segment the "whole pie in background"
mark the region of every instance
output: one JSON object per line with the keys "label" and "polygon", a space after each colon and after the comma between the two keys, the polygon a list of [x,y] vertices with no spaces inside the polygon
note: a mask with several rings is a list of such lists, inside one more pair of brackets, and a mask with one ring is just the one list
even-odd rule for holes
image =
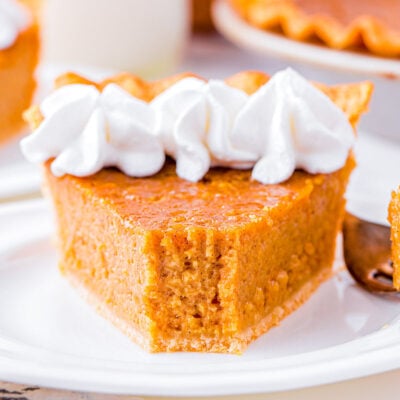
{"label": "whole pie in background", "polygon": [[364,48],[377,55],[389,57],[400,57],[400,1],[396,0],[325,0],[321,1],[315,0],[230,0],[235,10],[251,24],[261,29],[274,30],[280,31],[288,37],[297,40],[304,41],[319,39],[328,46],[337,49]]}

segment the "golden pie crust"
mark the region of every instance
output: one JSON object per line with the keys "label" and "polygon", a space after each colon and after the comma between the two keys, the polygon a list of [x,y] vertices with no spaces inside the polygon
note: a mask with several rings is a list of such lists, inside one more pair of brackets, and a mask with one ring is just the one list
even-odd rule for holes
{"label": "golden pie crust", "polygon": [[349,49],[363,47],[374,54],[389,57],[400,57],[400,2],[396,0],[280,0],[229,0],[236,11],[251,24],[262,29],[282,31],[287,37],[301,41],[307,41],[317,38],[331,48],[340,49]]}
{"label": "golden pie crust", "polygon": [[[61,271],[105,317],[109,319],[139,345],[150,352],[185,351],[241,353],[250,343],[304,303],[325,279],[331,276],[337,235],[341,227],[345,203],[343,195],[354,164],[354,158],[350,154],[346,165],[335,173],[311,175],[303,171],[296,171],[288,181],[275,185],[265,185],[251,180],[251,171],[217,168],[212,168],[201,182],[193,183],[179,178],[175,172],[175,163],[170,159],[159,173],[147,178],[130,178],[114,168],[107,168],[92,176],[81,178],[68,175],[58,179],[50,171],[50,160],[44,166],[46,189],[53,201],[58,227],[58,242]],[[119,75],[98,84],[68,73],[57,80],[57,86],[74,83],[92,84],[101,89],[109,82],[116,83],[136,97],[149,101],[177,81],[192,74],[183,74],[151,83],[128,74]],[[369,82],[331,87],[318,85],[345,113],[353,127],[367,107],[372,88]],[[243,72],[226,79],[227,84],[252,94],[270,78],[261,72]],[[26,115],[33,127],[37,127],[42,119],[39,107],[33,107]]]}

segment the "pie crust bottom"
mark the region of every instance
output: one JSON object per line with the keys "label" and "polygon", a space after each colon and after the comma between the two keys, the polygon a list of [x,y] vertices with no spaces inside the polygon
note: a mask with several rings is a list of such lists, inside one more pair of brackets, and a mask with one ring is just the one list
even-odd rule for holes
{"label": "pie crust bottom", "polygon": [[[160,340],[160,347],[166,352],[185,351],[186,348],[191,351],[204,352],[242,354],[250,343],[280,323],[283,319],[303,305],[318,288],[321,284],[332,276],[332,267],[322,270],[310,279],[295,293],[282,304],[274,308],[271,313],[266,316],[257,323],[235,336],[223,339],[202,335],[197,339],[186,339],[172,340],[170,339]],[[135,343],[148,352],[161,351],[154,348],[151,341],[147,335],[143,335],[140,331],[123,319],[118,317],[111,308],[86,287],[73,275],[66,272],[65,277],[81,296],[86,301],[96,310],[96,312],[108,320]]]}

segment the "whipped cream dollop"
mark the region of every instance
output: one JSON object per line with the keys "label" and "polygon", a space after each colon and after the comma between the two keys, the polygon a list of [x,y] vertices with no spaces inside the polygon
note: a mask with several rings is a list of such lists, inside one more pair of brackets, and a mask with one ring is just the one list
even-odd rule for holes
{"label": "whipped cream dollop", "polygon": [[21,149],[26,158],[33,162],[42,162],[51,158],[55,158],[51,165],[51,171],[56,176],[69,174],[81,177],[91,175],[108,166],[116,166],[128,175],[138,177],[148,176],[157,173],[163,166],[165,159],[164,151],[160,141],[154,134],[154,128],[156,117],[154,112],[148,104],[132,96],[115,84],[108,84],[101,93],[95,86],[75,84],[64,86],[56,91],[43,101],[40,107],[44,119],[41,125],[32,134],[21,141]]}
{"label": "whipped cream dollop", "polygon": [[28,12],[18,1],[14,0],[0,0],[0,49],[5,49],[12,46],[15,42],[20,32],[27,28],[31,22],[31,18]]}
{"label": "whipped cream dollop", "polygon": [[310,173],[330,173],[343,167],[354,142],[353,130],[344,113],[324,94],[293,70],[287,69],[276,74],[264,85],[251,96],[218,80],[205,81],[192,77],[183,79],[166,90],[148,104],[132,96],[114,84],[110,84],[100,93],[94,86],[73,84],[58,89],[42,103],[41,108],[44,120],[37,130],[21,142],[22,151],[29,161],[41,162],[54,157],[51,167],[53,173],[58,176],[65,174],[84,176],[90,175],[107,166],[116,166],[128,175],[139,177],[153,175],[162,168],[167,154],[177,161],[177,175],[192,182],[199,181],[211,167],[220,166],[241,169],[253,168],[251,178],[265,184],[272,184],[286,181],[298,167]]}

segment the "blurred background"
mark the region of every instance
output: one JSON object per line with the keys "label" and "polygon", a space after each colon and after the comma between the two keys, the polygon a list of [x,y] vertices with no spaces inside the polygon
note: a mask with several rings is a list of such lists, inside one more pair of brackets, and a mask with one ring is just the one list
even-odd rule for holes
{"label": "blurred background", "polygon": [[400,103],[400,61],[396,59],[382,58],[363,52],[335,51],[322,45],[296,42],[273,32],[263,32],[245,23],[232,9],[229,1],[220,0],[215,2],[213,9],[211,0],[89,0],[42,0],[42,32],[43,42],[42,65],[58,65],[62,68],[90,67],[107,72],[130,71],[146,78],[158,78],[178,71],[189,70],[210,77],[223,77],[242,69],[259,69],[272,73],[289,65],[295,68],[308,78],[329,83],[356,81],[367,79],[372,80],[376,87],[370,114],[363,119],[360,128],[398,139],[400,122],[398,107]]}

